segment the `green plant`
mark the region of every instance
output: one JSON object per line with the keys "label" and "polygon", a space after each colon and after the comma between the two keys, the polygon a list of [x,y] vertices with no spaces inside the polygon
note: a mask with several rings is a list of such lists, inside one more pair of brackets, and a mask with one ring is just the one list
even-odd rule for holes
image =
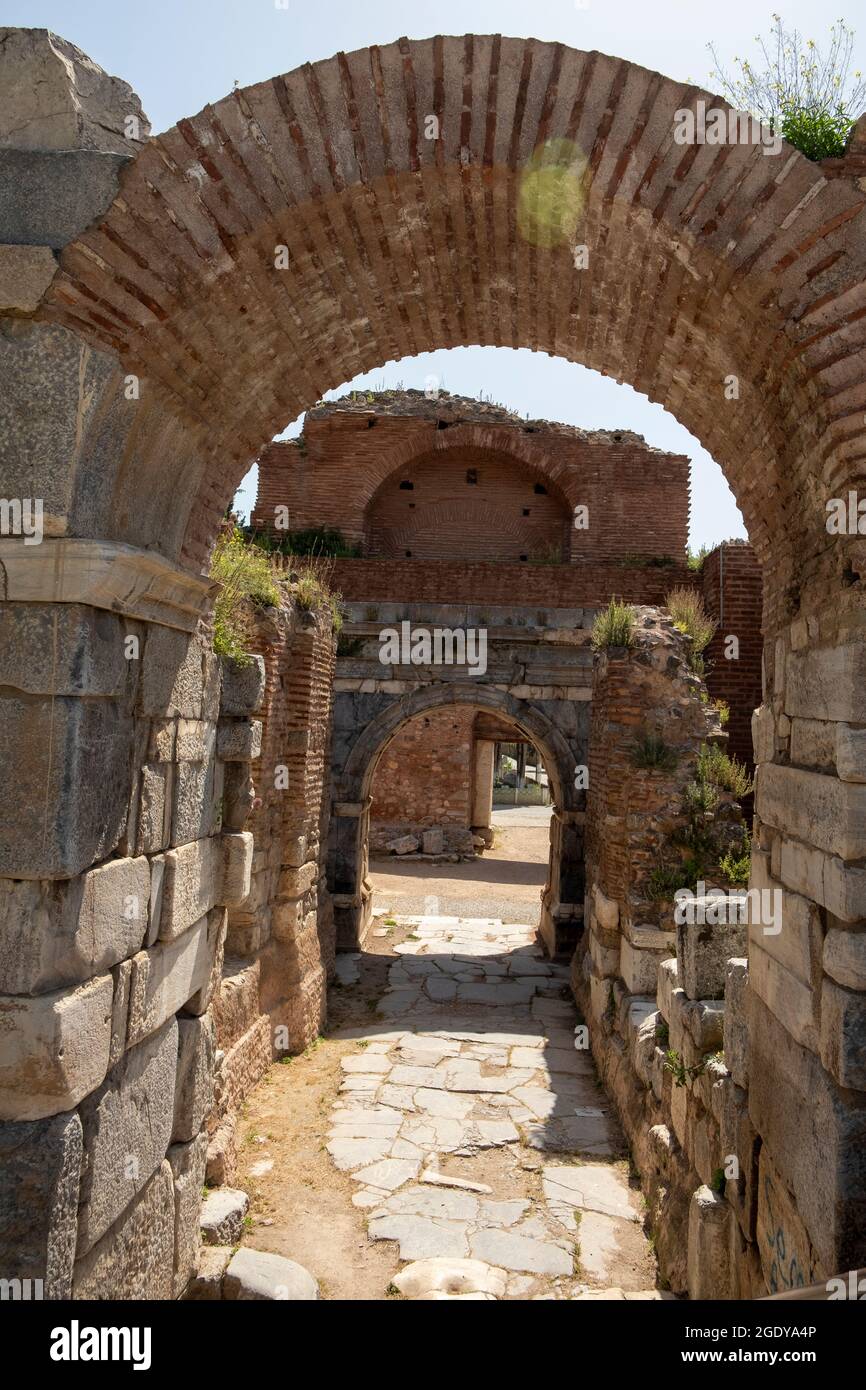
{"label": "green plant", "polygon": [[364,638],[359,636],[351,637],[341,632],[339,635],[337,645],[337,657],[349,658],[357,656],[363,651],[364,645]]}
{"label": "green plant", "polygon": [[713,1173],[710,1185],[712,1190],[719,1194],[724,1193],[726,1184],[726,1176],[723,1168],[719,1167]]}
{"label": "green plant", "polygon": [[326,576],[315,563],[308,561],[297,566],[292,572],[292,591],[296,602],[301,609],[308,612],[326,611],[330,613],[332,631],[339,636],[343,620],[339,605],[339,596],[330,589]]}
{"label": "green plant", "polygon": [[683,807],[687,815],[691,817],[700,817],[711,814],[716,810],[719,800],[718,790],[712,784],[699,780],[694,780],[686,785],[683,794]]}
{"label": "green plant", "polygon": [[701,596],[693,589],[685,587],[676,587],[665,598],[665,604],[678,630],[691,638],[688,661],[693,670],[703,671],[701,655],[712,638],[716,625],[706,612]]}
{"label": "green plant", "polygon": [[699,752],[697,767],[698,780],[703,784],[718,787],[741,800],[753,791],[753,783],[744,764],[727,754],[725,750],[714,744],[703,744]]}
{"label": "green plant", "polygon": [[648,878],[645,891],[647,899],[654,902],[672,901],[675,893],[683,884],[683,869],[662,865],[658,865],[653,869]]}
{"label": "green plant", "polygon": [[610,647],[631,647],[633,643],[636,614],[634,608],[615,599],[611,599],[608,607],[600,612],[594,620],[591,636],[591,645],[595,651]]}
{"label": "green plant", "polygon": [[697,1077],[704,1071],[707,1059],[703,1058],[697,1063],[693,1065],[686,1064],[680,1053],[673,1049],[668,1049],[665,1054],[663,1066],[673,1077],[675,1086],[681,1087],[687,1084],[689,1080]]}
{"label": "green plant", "polygon": [[696,572],[700,571],[706,558],[711,552],[709,546],[702,545],[694,552],[690,546],[687,550],[686,563],[689,570]]}
{"label": "green plant", "polygon": [[721,728],[725,728],[728,724],[730,716],[730,706],[728,702],[721,698],[712,701],[712,707],[717,711]]}
{"label": "green plant", "polygon": [[268,557],[258,548],[247,543],[237,526],[222,532],[215,545],[209,576],[222,584],[214,605],[214,650],[242,665],[249,665],[251,658],[247,651],[251,633],[251,606],[272,607],[280,603],[280,594]]}
{"label": "green plant", "polygon": [[739,855],[733,852],[726,853],[720,860],[719,865],[720,871],[728,882],[736,886],[748,886],[751,866],[751,853],[750,848]]}
{"label": "green plant", "polygon": [[755,67],[746,59],[734,58],[736,74],[730,78],[721,66],[713,44],[707,45],[717,67],[710,77],[721,82],[723,94],[735,107],[752,113],[814,161],[843,155],[850,130],[863,108],[866,85],[859,69],[850,74],[854,35],[842,19],[830,26],[828,47],[823,53],[812,39],[804,40],[797,30],[787,30],[776,14],[768,43],[762,36],[757,38],[762,62]]}
{"label": "green plant", "polygon": [[635,740],[632,748],[631,759],[633,765],[640,768],[656,770],[662,772],[673,772],[678,764],[678,755],[675,750],[669,748],[660,735],[650,732],[645,732]]}
{"label": "green plant", "polygon": [[655,1034],[657,1042],[663,1047],[669,1042],[669,1025],[663,1020],[657,1024]]}

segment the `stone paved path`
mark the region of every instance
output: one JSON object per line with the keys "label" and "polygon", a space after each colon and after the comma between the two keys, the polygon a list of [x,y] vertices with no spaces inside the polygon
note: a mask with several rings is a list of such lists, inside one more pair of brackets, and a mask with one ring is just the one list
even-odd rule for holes
{"label": "stone paved path", "polygon": [[[567,984],[568,968],[547,962],[531,928],[483,918],[415,917],[411,936],[396,947],[387,990],[377,1002],[377,1021],[332,1036],[356,1041],[358,1049],[342,1058],[343,1080],[330,1116],[327,1149],[334,1163],[358,1184],[351,1201],[368,1211],[368,1238],[395,1243],[395,1286],[404,1296],[442,1299],[653,1297],[654,1265],[641,1225],[641,1195],[629,1185],[623,1141],[587,1051],[575,1050],[576,1009]],[[338,968],[344,985],[351,985],[358,958],[341,957]]]}

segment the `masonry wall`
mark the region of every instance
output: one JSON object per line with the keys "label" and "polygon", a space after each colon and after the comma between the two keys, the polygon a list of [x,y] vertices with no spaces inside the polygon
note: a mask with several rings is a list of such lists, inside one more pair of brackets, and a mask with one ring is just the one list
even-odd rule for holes
{"label": "masonry wall", "polygon": [[[208,636],[77,604],[14,604],[0,608],[0,737],[18,749],[22,801],[16,823],[5,817],[0,832],[0,979],[3,1056],[0,1065],[0,1265],[4,1278],[38,1278],[44,1298],[171,1298],[181,1295],[196,1260],[216,1056],[213,1000],[220,978],[228,907],[241,901],[249,890],[252,838],[243,828],[248,808],[238,789],[246,786],[259,729],[249,716],[261,700],[259,665],[240,670],[213,655]],[[78,766],[82,784],[70,804],[43,818],[41,835],[29,821],[55,783]],[[36,729],[26,738],[19,723],[26,712],[42,711]]]}
{"label": "masonry wall", "polygon": [[[368,554],[403,554],[407,548],[421,561],[461,554],[474,559],[509,559],[532,551],[548,553],[563,538],[566,558],[585,565],[641,556],[668,556],[680,562],[686,549],[689,511],[689,459],[653,449],[639,436],[627,431],[586,431],[545,421],[527,422],[499,407],[442,393],[437,400],[427,400],[421,392],[406,391],[343,399],[308,410],[301,440],[269,444],[259,455],[259,487],[251,520],[255,529],[273,530],[279,507],[288,507],[290,529],[334,527]],[[453,534],[437,534],[437,508],[446,528],[460,528],[464,549],[455,551]],[[567,522],[579,505],[588,508],[588,528],[579,530]],[[465,480],[469,468],[477,470],[477,492]],[[416,481],[413,495],[400,490],[400,482]],[[547,498],[534,488],[547,485]]]}
{"label": "masonry wall", "polygon": [[[762,701],[761,672],[763,650],[762,625],[763,589],[761,567],[751,547],[747,544],[726,542],[714,549],[704,560],[700,577],[705,607],[719,625],[705,655],[708,671],[706,684],[712,698],[727,700],[731,710],[727,731],[729,751],[750,769],[754,767],[751,727],[752,714]],[[736,636],[738,656],[729,660],[725,654],[730,636]]]}

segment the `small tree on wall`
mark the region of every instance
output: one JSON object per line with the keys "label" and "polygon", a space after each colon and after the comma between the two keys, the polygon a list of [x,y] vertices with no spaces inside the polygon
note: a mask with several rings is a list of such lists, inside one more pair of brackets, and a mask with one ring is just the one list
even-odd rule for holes
{"label": "small tree on wall", "polygon": [[822,50],[812,39],[804,39],[796,29],[788,30],[776,14],[769,38],[755,36],[761,58],[754,65],[746,58],[734,57],[734,71],[730,76],[723,67],[713,43],[707,45],[716,66],[709,78],[720,83],[722,92],[735,108],[753,113],[812,160],[842,156],[851,130],[866,102],[866,83],[859,69],[851,71],[855,33],[841,19],[830,26],[829,39]]}

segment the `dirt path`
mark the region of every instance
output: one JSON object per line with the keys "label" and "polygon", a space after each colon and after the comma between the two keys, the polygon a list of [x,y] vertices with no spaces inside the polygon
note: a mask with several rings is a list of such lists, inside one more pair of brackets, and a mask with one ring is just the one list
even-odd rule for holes
{"label": "dirt path", "polygon": [[381,857],[371,860],[369,880],[374,890],[374,903],[398,914],[423,915],[489,916],[506,922],[535,924],[539,920],[541,891],[546,881],[549,855],[549,811],[527,810],[508,811],[494,815],[495,845],[476,860],[457,864],[432,865],[423,861]]}
{"label": "dirt path", "polygon": [[343,985],[332,990],[332,1029],[301,1058],[274,1066],[248,1102],[243,1124],[239,1183],[253,1198],[248,1243],[299,1260],[319,1279],[323,1298],[366,1300],[402,1296],[532,1299],[653,1296],[654,1264],[642,1227],[641,1197],[631,1184],[622,1139],[587,1052],[574,1049],[575,1010],[562,967],[545,960],[530,928],[493,921],[437,917],[377,926],[371,952],[339,958]]}

